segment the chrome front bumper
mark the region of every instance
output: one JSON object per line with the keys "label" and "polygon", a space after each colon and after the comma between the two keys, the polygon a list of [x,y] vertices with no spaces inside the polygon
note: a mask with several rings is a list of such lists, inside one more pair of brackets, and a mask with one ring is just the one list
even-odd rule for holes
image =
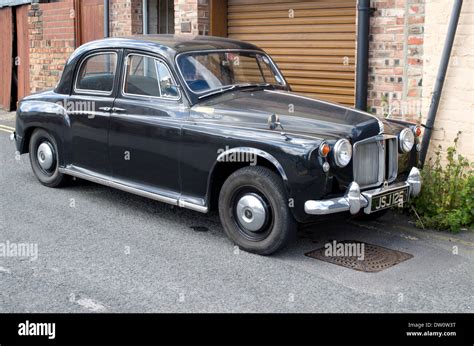
{"label": "chrome front bumper", "polygon": [[406,187],[408,187],[410,197],[415,197],[420,193],[421,187],[421,176],[420,171],[413,166],[406,181],[402,182],[394,183],[388,186],[362,192],[360,191],[360,187],[356,182],[352,182],[349,186],[345,195],[346,196],[323,200],[309,200],[305,202],[305,213],[313,215],[323,215],[348,211],[353,215],[359,213],[363,207],[366,214],[370,213],[370,201],[372,200],[372,196],[382,193],[388,192]]}

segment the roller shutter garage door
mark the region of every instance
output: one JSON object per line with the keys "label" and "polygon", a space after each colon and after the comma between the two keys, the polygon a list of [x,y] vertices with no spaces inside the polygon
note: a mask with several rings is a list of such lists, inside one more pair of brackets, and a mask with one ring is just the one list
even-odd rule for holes
{"label": "roller shutter garage door", "polygon": [[228,37],[256,44],[272,56],[284,74],[293,90],[298,93],[351,106],[354,106],[355,80],[356,0],[319,0],[313,1],[291,0],[228,0]]}

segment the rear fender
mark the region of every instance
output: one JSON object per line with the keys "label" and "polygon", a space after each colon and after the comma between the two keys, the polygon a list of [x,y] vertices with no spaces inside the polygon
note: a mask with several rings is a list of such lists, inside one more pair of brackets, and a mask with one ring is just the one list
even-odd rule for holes
{"label": "rear fender", "polygon": [[35,100],[24,100],[19,105],[17,112],[16,125],[17,149],[21,154],[29,152],[29,142],[31,135],[36,128],[41,128],[49,132],[55,138],[58,148],[61,166],[67,159],[64,154],[68,152],[65,148],[66,143],[70,143],[71,132],[69,131],[70,127],[70,119],[66,109],[61,102],[56,103],[52,102]]}

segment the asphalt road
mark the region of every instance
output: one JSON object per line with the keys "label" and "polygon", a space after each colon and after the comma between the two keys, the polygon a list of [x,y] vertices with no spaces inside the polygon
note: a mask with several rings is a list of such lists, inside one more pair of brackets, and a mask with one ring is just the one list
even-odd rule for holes
{"label": "asphalt road", "polygon": [[[416,230],[407,219],[392,213],[375,222],[344,221],[325,223],[300,229],[296,240],[284,251],[270,257],[264,257],[240,251],[225,237],[217,214],[206,215],[170,206],[109,188],[78,180],[69,187],[54,189],[41,186],[32,173],[27,154],[17,158],[13,144],[0,125],[0,242],[37,244],[38,258],[0,257],[0,312],[311,312],[474,312],[474,231],[455,234]],[[378,273],[360,272],[307,257],[303,254],[334,240],[359,240],[412,254],[414,258]],[[0,124],[14,127],[14,114],[0,114]]]}

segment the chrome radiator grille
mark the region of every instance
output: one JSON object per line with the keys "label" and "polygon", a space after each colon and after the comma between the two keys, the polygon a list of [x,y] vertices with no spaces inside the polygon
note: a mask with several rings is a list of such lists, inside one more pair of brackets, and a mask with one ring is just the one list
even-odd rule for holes
{"label": "chrome radiator grille", "polygon": [[394,136],[381,135],[372,137],[354,144],[353,166],[354,180],[359,184],[361,188],[376,186],[380,185],[385,181],[391,182],[396,179],[398,167],[398,139]]}

